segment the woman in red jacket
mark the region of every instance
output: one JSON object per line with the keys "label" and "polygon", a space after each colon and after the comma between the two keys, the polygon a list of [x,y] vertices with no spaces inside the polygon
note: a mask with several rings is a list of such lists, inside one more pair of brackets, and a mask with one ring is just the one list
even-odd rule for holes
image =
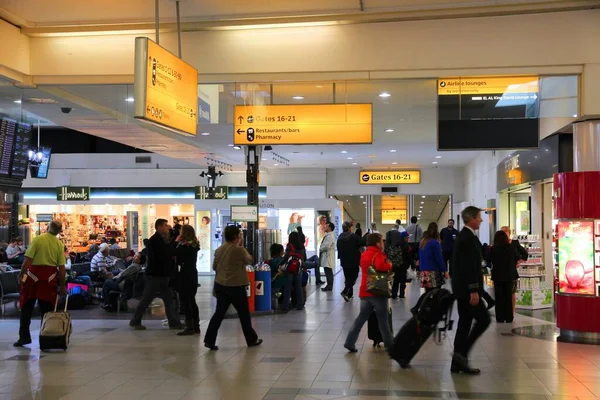
{"label": "woman in red jacket", "polygon": [[386,349],[390,349],[393,343],[393,338],[391,329],[388,323],[388,301],[387,297],[381,296],[377,296],[367,291],[367,280],[369,267],[372,266],[378,271],[385,272],[389,272],[393,265],[388,261],[383,249],[384,247],[382,235],[378,233],[374,233],[367,236],[367,249],[362,253],[360,263],[362,275],[359,296],[361,300],[361,304],[360,313],[354,322],[345,342],[344,346],[349,352],[354,353],[358,351],[356,345],[361,329],[368,320],[372,312],[375,311]]}

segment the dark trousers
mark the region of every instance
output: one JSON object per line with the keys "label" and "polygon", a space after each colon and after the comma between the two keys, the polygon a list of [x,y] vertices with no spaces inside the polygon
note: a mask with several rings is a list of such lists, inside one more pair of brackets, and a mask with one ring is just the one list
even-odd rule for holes
{"label": "dark trousers", "polygon": [[186,323],[191,324],[195,327],[198,327],[200,322],[199,309],[195,297],[195,293],[183,291],[179,293],[179,299],[185,315]]}
{"label": "dark trousers", "polygon": [[[349,297],[353,297],[353,288],[357,280],[359,273],[359,269],[358,265],[353,267],[343,267],[343,271],[345,279],[345,286],[342,293]],[[328,284],[329,286],[329,281]]]}
{"label": "dark trousers", "polygon": [[398,297],[398,290],[400,298],[405,298],[406,280],[406,270],[402,269],[403,270],[394,270],[394,277],[392,286],[391,297],[394,298]]}
{"label": "dark trousers", "polygon": [[37,300],[39,309],[41,314],[41,320],[43,320],[44,314],[54,310],[53,304],[49,303],[49,302],[33,298],[27,301],[23,306],[21,310],[20,323],[19,335],[20,339],[31,339],[30,330],[31,319],[33,314],[34,308]]}
{"label": "dark trousers", "polygon": [[452,251],[446,251],[448,250],[444,251],[443,252],[444,263],[448,266],[448,270],[450,271],[452,270],[451,266],[452,260]]}
{"label": "dark trousers", "polygon": [[174,297],[173,291],[169,286],[170,277],[146,276],[146,282],[142,298],[136,309],[133,317],[131,321],[132,326],[141,324],[143,314],[157,295],[163,300],[167,317],[169,322],[169,326],[176,326],[180,325],[180,322],[177,311],[174,307],[173,301]]}
{"label": "dark trousers", "polygon": [[306,260],[306,261],[303,266],[306,269],[314,269],[316,282],[322,281],[321,280],[321,276],[318,256],[315,255]]}
{"label": "dark trousers", "polygon": [[495,300],[496,302],[495,308],[496,314],[496,322],[512,322],[514,317],[513,315],[512,302],[512,281],[504,282],[500,282],[494,281]]}
{"label": "dark trousers", "polygon": [[246,290],[246,286],[231,287],[223,286],[215,282],[214,287],[214,292],[217,300],[217,304],[215,312],[210,321],[204,340],[205,344],[212,346],[216,344],[217,334],[223,320],[230,305],[233,305],[237,312],[247,344],[250,345],[256,343],[258,339],[256,332],[252,327]]}
{"label": "dark trousers", "polygon": [[324,267],[324,269],[326,277],[326,287],[329,288],[333,288],[334,278],[333,269]]}
{"label": "dark trousers", "polygon": [[479,337],[483,334],[490,324],[490,317],[486,308],[481,299],[475,307],[471,305],[468,298],[460,298],[456,300],[459,317],[454,346],[455,352],[467,358],[470,350]]}
{"label": "dark trousers", "polygon": [[120,289],[117,283],[114,279],[108,279],[104,281],[102,290],[103,292],[103,300],[105,305],[110,305],[109,293],[112,291],[120,291]]}
{"label": "dark trousers", "polygon": [[290,299],[293,292],[295,297],[296,307],[299,310],[303,309],[304,303],[303,293],[302,288],[302,270],[296,274],[285,272],[284,275],[283,309],[289,309],[290,303]]}

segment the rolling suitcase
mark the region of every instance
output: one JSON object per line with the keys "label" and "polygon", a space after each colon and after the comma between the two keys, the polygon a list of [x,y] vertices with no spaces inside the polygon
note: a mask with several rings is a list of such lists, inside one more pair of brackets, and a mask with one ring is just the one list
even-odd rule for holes
{"label": "rolling suitcase", "polygon": [[454,299],[451,293],[445,289],[435,289],[422,295],[415,306],[411,310],[413,317],[406,322],[395,337],[393,346],[390,352],[390,357],[399,363],[402,368],[408,368],[410,362],[424,344],[434,332],[436,333],[434,338],[437,343],[441,343],[447,332],[452,329],[453,323],[451,319],[452,307]]}
{"label": "rolling suitcase", "polygon": [[[381,342],[383,344],[383,338],[381,332],[379,328],[377,316],[376,316],[375,312],[372,312],[369,318],[368,323],[368,339],[373,341],[373,348],[380,347]],[[388,322],[391,332],[393,332],[392,319],[392,310],[388,302]]]}
{"label": "rolling suitcase", "polygon": [[44,351],[48,350],[57,349],[67,350],[72,329],[71,317],[67,310],[68,302],[68,295],[66,299],[64,311],[57,311],[59,296],[57,296],[54,311],[46,313],[43,318],[39,338],[39,342],[40,350]]}

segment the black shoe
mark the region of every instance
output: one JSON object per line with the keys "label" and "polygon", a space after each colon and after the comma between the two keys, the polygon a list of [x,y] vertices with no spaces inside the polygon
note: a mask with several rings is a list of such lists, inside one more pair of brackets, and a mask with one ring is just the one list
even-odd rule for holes
{"label": "black shoe", "polygon": [[249,344],[248,347],[254,347],[259,346],[263,343],[263,339],[258,339],[255,343]]}
{"label": "black shoe", "polygon": [[346,302],[350,302],[350,299],[346,293],[341,293],[341,296]]}
{"label": "black shoe", "polygon": [[319,280],[320,281],[316,281],[316,285],[322,285],[326,283],[326,282]]}
{"label": "black shoe", "polygon": [[461,354],[455,353],[452,360],[451,371],[453,373],[463,373],[467,375],[478,375],[482,372],[478,369],[470,367],[467,358]]}
{"label": "black shoe", "polygon": [[330,287],[327,287],[320,289],[324,292],[331,292],[332,290],[332,288]]}
{"label": "black shoe", "polygon": [[219,350],[219,347],[215,345],[210,345],[206,343],[205,342],[205,347],[211,350],[211,351],[215,351]]}
{"label": "black shoe", "polygon": [[26,345],[31,344],[32,342],[31,338],[24,339],[20,338],[19,340],[13,343],[13,346],[16,347],[22,347]]}
{"label": "black shoe", "polygon": [[190,336],[195,335],[195,332],[193,328],[191,327],[186,327],[184,330],[177,333],[177,336]]}
{"label": "black shoe", "polygon": [[139,323],[135,324],[131,322],[130,322],[129,326],[135,330],[146,330],[146,327]]}
{"label": "black shoe", "polygon": [[398,298],[397,296],[393,295],[392,294],[391,299],[393,299],[394,300]]}
{"label": "black shoe", "polygon": [[355,347],[351,348],[346,346],[345,344],[344,347],[345,348],[350,352],[348,353],[357,353],[358,351],[359,350]]}

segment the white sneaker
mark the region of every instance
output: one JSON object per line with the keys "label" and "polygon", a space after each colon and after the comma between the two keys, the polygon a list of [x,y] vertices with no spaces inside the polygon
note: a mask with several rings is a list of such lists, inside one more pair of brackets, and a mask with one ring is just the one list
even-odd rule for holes
{"label": "white sneaker", "polygon": [[167,319],[165,319],[161,321],[163,326],[167,327],[168,325],[169,327],[169,320]]}

